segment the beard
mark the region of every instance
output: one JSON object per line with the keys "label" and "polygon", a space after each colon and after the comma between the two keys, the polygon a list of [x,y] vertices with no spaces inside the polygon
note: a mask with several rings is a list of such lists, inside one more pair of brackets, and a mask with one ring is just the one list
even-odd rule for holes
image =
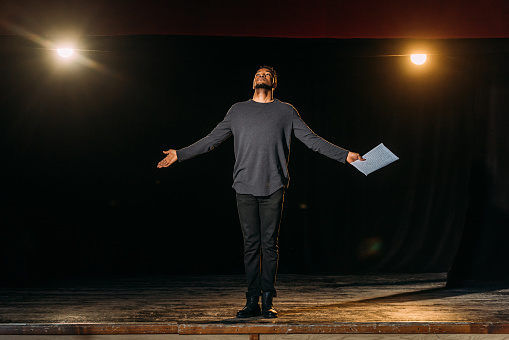
{"label": "beard", "polygon": [[262,89],[271,90],[272,88],[273,87],[264,83],[260,83],[255,85],[255,89]]}

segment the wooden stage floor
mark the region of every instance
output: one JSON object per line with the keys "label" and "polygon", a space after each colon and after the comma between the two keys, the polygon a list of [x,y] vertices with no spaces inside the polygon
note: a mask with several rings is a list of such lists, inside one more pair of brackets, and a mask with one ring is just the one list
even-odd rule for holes
{"label": "wooden stage floor", "polygon": [[245,303],[245,282],[243,276],[167,276],[114,279],[95,279],[47,284],[36,288],[0,288],[0,336],[19,334],[68,334],[181,334],[250,334],[249,339],[259,339],[259,334],[509,334],[509,286],[505,284],[471,286],[467,288],[445,289],[446,277],[444,273],[431,274],[410,274],[331,276],[279,275],[277,284],[278,294],[274,304],[279,313],[279,319],[252,318],[248,319],[235,319],[235,314]]}

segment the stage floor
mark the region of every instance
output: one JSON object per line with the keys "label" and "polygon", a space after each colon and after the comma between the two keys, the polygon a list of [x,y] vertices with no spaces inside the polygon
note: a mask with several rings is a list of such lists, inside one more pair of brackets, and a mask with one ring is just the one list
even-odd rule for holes
{"label": "stage floor", "polygon": [[279,312],[279,319],[252,318],[248,319],[236,319],[235,314],[245,303],[245,281],[243,276],[166,276],[113,279],[95,279],[60,282],[34,288],[0,288],[0,334],[198,334],[335,333],[509,333],[509,286],[500,284],[453,289],[445,289],[446,273],[412,274],[327,276],[279,275],[277,283],[278,295],[273,304]]}

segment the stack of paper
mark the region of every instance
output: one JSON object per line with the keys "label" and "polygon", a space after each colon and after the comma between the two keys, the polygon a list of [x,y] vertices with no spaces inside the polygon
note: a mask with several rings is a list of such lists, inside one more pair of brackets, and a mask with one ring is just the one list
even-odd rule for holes
{"label": "stack of paper", "polygon": [[394,154],[386,147],[382,143],[374,148],[366,154],[362,156],[366,161],[357,161],[350,163],[355,167],[361,172],[365,174],[366,176],[371,173],[399,159],[395,154]]}

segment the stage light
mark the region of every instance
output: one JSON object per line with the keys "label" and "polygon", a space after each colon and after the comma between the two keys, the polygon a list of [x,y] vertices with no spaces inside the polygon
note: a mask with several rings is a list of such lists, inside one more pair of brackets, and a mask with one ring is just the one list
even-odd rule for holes
{"label": "stage light", "polygon": [[70,48],[59,48],[58,50],[57,48],[57,52],[61,57],[65,58],[68,58],[72,56],[74,52],[74,49]]}
{"label": "stage light", "polygon": [[412,54],[411,57],[410,56],[412,62],[417,65],[421,65],[425,63],[427,59],[427,55],[425,54]]}

